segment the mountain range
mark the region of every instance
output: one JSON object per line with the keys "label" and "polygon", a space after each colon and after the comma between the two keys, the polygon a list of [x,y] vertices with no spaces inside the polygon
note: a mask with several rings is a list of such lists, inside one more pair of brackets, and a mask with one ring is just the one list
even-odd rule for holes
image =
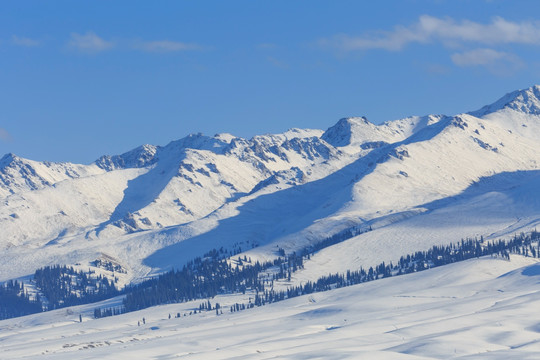
{"label": "mountain range", "polygon": [[328,273],[397,260],[401,255],[470,237],[496,239],[534,229],[540,222],[540,86],[508,93],[499,100],[478,110],[451,116],[441,115],[415,116],[375,125],[363,117],[343,118],[327,130],[292,129],[282,134],[260,135],[247,140],[226,133],[213,136],[193,134],[163,146],[144,145],[120,155],[103,156],[88,165],[31,161],[9,153],[0,159],[0,197],[3,205],[0,209],[0,281],[28,276],[40,267],[58,263],[88,268],[97,259],[110,259],[126,270],[120,282],[131,283],[172,268],[179,268],[188,261],[214,248],[221,248],[262,261],[276,258],[278,249],[291,253],[353,228],[356,236],[317,252],[291,280],[298,282]]}

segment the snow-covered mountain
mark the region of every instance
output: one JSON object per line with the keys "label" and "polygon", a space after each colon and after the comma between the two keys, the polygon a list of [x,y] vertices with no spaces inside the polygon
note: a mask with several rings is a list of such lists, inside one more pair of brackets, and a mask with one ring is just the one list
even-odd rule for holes
{"label": "snow-covered mountain", "polygon": [[498,101],[479,110],[454,116],[434,115],[407,118],[376,125],[363,118],[344,118],[325,131],[293,129],[282,134],[257,136],[247,140],[228,134],[209,136],[193,134],[164,146],[144,145],[122,155],[104,156],[89,165],[30,161],[9,153],[0,160],[0,195],[3,205],[0,209],[0,280],[28,275],[41,266],[60,263],[86,265],[103,255],[113,259],[128,270],[127,282],[181,264],[213,248],[237,249],[253,258],[268,259],[275,257],[277,247],[291,253],[347,229],[372,229],[335,246],[321,250],[296,276],[296,282],[320,274],[393,260],[405,253],[470,236],[498,237],[534,228],[540,221],[540,86],[509,93]]}

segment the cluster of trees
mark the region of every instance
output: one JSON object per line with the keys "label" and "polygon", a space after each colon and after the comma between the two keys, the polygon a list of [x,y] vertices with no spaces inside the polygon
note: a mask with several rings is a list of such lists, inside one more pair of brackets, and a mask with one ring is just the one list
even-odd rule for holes
{"label": "cluster of trees", "polygon": [[89,303],[106,299],[118,295],[120,292],[116,287],[113,282],[106,277],[99,275],[95,276],[93,272],[88,272],[78,271],[71,267],[56,265],[58,266],[49,266],[36,270],[34,276],[34,280],[37,287],[47,300],[46,308],[49,310],[63,307]]}
{"label": "cluster of trees", "polygon": [[126,312],[125,311],[123,307],[112,307],[114,308],[100,309],[98,308],[94,309],[94,318],[99,318],[117,315],[119,315]]}
{"label": "cluster of trees", "polygon": [[42,306],[39,298],[33,299],[28,295],[24,288],[23,284],[17,281],[11,280],[0,286],[0,320],[36,313],[42,311]]}
{"label": "cluster of trees", "polygon": [[95,267],[104,269],[111,272],[123,273],[127,273],[126,271],[121,265],[109,260],[101,259],[97,259],[89,263],[93,266]]}
{"label": "cluster of trees", "polygon": [[264,270],[276,265],[276,261],[272,262],[248,264],[248,258],[239,258],[237,263],[233,264],[225,259],[221,259],[218,252],[209,252],[211,256],[203,258],[199,257],[188,263],[180,270],[173,270],[138,284],[126,287],[125,292],[124,306],[126,311],[133,311],[156,305],[162,304],[183,302],[198,299],[212,298],[218,294],[225,293],[245,293],[246,289],[264,289],[264,281],[259,278],[259,274]]}
{"label": "cluster of trees", "polygon": [[[207,302],[204,302],[200,304],[199,308],[199,312],[215,310],[217,316],[218,315],[222,314],[221,304],[216,302],[216,303],[214,307],[212,307],[210,300],[207,300]],[[169,317],[170,319],[170,315],[169,313]]]}
{"label": "cluster of trees", "polygon": [[[33,277],[37,292],[36,296],[30,297],[21,282],[11,280],[0,285],[0,319],[4,319],[70,306],[90,303],[106,299],[121,294],[112,281],[107,278],[92,272],[77,271],[72,267],[55,265],[37,269]],[[107,314],[115,315],[119,312],[107,310]]]}

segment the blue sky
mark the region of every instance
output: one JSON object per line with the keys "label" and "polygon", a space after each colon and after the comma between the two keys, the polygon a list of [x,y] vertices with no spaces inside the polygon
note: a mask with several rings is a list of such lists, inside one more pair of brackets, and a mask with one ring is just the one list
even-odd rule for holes
{"label": "blue sky", "polygon": [[101,155],[122,153],[144,143],[163,145],[194,132],[212,135],[225,131],[244,138],[257,134],[282,132],[292,127],[326,129],[345,116],[365,116],[374,123],[415,115],[442,113],[449,115],[477,109],[496,100],[508,92],[540,83],[540,1],[471,0],[327,1],[276,1],[16,1],[0,3],[0,154],[11,152],[29,159],[89,163]]}

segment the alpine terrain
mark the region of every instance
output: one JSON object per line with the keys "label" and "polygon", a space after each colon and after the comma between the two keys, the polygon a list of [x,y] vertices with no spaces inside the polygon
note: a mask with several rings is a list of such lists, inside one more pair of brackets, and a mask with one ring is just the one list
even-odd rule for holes
{"label": "alpine terrain", "polygon": [[0,159],[0,280],[3,284],[0,300],[0,344],[0,358],[118,358],[117,353],[144,358],[359,358],[408,359],[462,357],[538,358],[540,354],[540,318],[533,309],[539,304],[540,210],[540,85],[515,91],[478,110],[452,116],[440,115],[414,116],[377,125],[362,117],[343,118],[326,130],[299,129],[245,139],[228,134],[207,135],[193,134],[163,146],[144,145],[120,155],[102,156],[90,165],[38,162],[7,154]]}

